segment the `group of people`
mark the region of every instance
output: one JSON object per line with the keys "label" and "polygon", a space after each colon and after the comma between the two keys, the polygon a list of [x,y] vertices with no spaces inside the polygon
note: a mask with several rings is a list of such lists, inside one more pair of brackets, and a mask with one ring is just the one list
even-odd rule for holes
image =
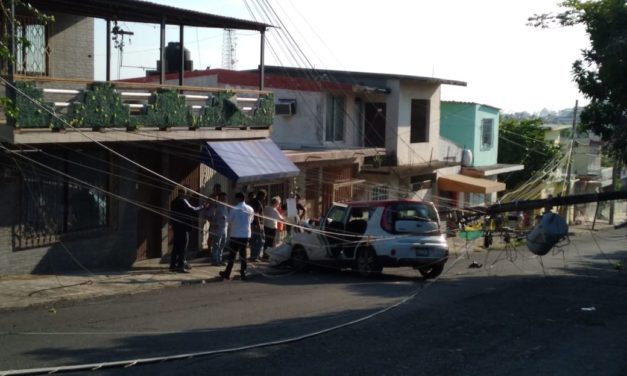
{"label": "group of people", "polygon": [[[221,278],[229,279],[237,255],[239,255],[241,272],[241,278],[246,280],[247,261],[256,262],[268,258],[266,250],[275,246],[278,234],[286,220],[286,206],[279,196],[270,197],[269,205],[265,205],[267,194],[266,190],[260,189],[254,194],[249,195],[248,201],[242,191],[235,194],[235,205],[230,209],[226,204],[227,194],[222,191],[220,184],[215,184],[210,201],[200,206],[192,206],[188,199],[188,188],[179,189],[177,198],[171,203],[173,236],[173,247],[170,264],[170,270],[185,273],[191,268],[187,263],[185,257],[193,220],[200,211],[209,223],[209,245],[211,250],[212,266],[226,265],[226,269],[220,273]],[[298,218],[303,218],[305,214],[305,208],[300,202],[300,197],[295,195]],[[248,246],[250,249],[250,258],[246,258]],[[225,248],[227,253],[223,256]]]}

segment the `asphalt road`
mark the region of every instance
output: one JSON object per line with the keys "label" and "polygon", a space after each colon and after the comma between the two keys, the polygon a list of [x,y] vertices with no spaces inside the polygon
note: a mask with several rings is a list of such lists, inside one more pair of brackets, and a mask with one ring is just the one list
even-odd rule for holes
{"label": "asphalt road", "polygon": [[[627,262],[627,239],[624,231],[608,231],[592,236],[577,236],[572,243],[539,259],[522,247],[515,251],[470,252],[453,255],[442,277],[432,282],[423,282],[412,269],[385,269],[383,275],[367,279],[345,272],[312,272],[301,275],[254,275],[250,281],[212,282],[111,299],[85,301],[56,308],[54,313],[41,308],[9,312],[0,316],[0,375],[6,370],[108,362],[152,359],[150,363],[92,371],[80,370],[74,374],[113,375],[206,375],[210,374],[309,375],[349,374],[385,375],[627,375],[627,277],[617,262]],[[479,268],[469,268],[473,260],[483,265]],[[185,359],[170,359],[179,354]]]}

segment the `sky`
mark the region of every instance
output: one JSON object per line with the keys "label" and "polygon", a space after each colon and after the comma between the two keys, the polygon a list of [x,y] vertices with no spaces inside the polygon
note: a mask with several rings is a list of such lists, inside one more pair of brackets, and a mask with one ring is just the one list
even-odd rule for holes
{"label": "sky", "polygon": [[[581,57],[581,51],[590,45],[583,26],[543,29],[526,26],[527,19],[534,14],[560,11],[557,0],[390,0],[384,1],[362,0],[152,0],[152,2],[231,17],[257,21],[279,26],[268,31],[265,64],[432,77],[467,82],[467,87],[442,85],[441,100],[476,102],[500,108],[505,112],[560,110],[574,107],[576,99],[581,107],[588,102],[579,92],[571,76],[572,63]],[[159,25],[120,23],[120,27],[135,34],[126,40],[121,60],[117,49],[112,57],[112,78],[143,77],[146,68],[155,68],[158,57]],[[185,28],[185,42],[196,69],[221,68],[223,31],[218,29]],[[253,69],[259,65],[260,36],[258,32],[238,31],[235,69]],[[104,21],[96,21],[96,56],[104,57]],[[96,79],[105,79],[104,59],[96,59]],[[178,27],[167,26],[166,41],[178,41]],[[278,17],[268,18],[272,9]]]}

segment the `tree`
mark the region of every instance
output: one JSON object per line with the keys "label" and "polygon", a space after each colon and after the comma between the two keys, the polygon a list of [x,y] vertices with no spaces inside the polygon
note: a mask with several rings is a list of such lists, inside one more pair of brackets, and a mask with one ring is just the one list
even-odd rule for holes
{"label": "tree", "polygon": [[514,188],[527,181],[538,171],[542,170],[550,160],[554,159],[560,152],[559,147],[555,146],[551,143],[545,140],[545,130],[540,126],[544,123],[540,118],[519,120],[511,118],[500,120],[498,156],[499,156],[499,163],[512,164],[525,164],[524,170],[512,173],[507,178],[506,182],[508,186]]}
{"label": "tree", "polygon": [[548,27],[552,25],[569,26],[580,24],[584,25],[591,42],[590,48],[582,50],[582,59],[574,61],[572,70],[573,78],[583,95],[591,101],[582,111],[580,130],[589,130],[599,135],[606,144],[606,151],[617,160],[627,163],[627,4],[625,0],[596,0],[592,1],[566,0],[559,5],[567,10],[557,14],[537,14],[529,18],[530,25],[537,27]]}

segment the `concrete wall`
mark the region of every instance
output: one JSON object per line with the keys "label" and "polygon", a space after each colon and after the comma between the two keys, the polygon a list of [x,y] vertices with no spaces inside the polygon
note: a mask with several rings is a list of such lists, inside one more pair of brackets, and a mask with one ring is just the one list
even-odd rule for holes
{"label": "concrete wall", "polygon": [[[424,84],[420,85],[413,83],[391,82],[387,85],[392,88],[392,93],[388,99],[388,123],[389,127],[386,131],[386,145],[388,149],[392,148],[395,152],[399,166],[404,165],[422,164],[436,159],[438,154],[438,143],[440,132],[440,85]],[[430,100],[429,117],[429,142],[419,143],[410,143],[411,101],[415,99]],[[394,140],[391,145],[387,142]]]}
{"label": "concrete wall", "polygon": [[49,75],[58,78],[73,78],[89,80],[94,80],[94,19],[60,14],[55,14],[55,22],[50,26],[49,45],[51,50],[50,57]]}
{"label": "concrete wall", "polygon": [[475,135],[476,106],[472,104],[453,102],[441,102],[441,123],[440,135],[467,149],[471,149],[474,155]]}
{"label": "concrete wall", "polygon": [[[79,234],[63,234],[58,242],[44,246],[15,250],[13,244],[13,225],[18,221],[20,196],[20,178],[18,170],[13,170],[11,179],[3,180],[0,186],[0,275],[35,273],[56,273],[73,270],[120,267],[128,267],[135,261],[137,240],[137,207],[129,203],[115,199],[110,199],[110,227],[93,230]],[[114,193],[131,201],[137,200],[136,187],[132,181],[137,172],[122,171],[117,167],[113,167],[112,175],[123,173],[132,180],[112,178],[110,188]]]}
{"label": "concrete wall", "polygon": [[296,114],[289,116],[279,115],[275,115],[271,135],[272,140],[283,147],[288,148],[298,148],[302,146],[314,146],[321,147],[324,143],[325,109],[326,111],[325,98],[322,92],[299,91],[280,89],[271,89],[274,93],[276,103],[282,99],[292,99],[296,100]]}

